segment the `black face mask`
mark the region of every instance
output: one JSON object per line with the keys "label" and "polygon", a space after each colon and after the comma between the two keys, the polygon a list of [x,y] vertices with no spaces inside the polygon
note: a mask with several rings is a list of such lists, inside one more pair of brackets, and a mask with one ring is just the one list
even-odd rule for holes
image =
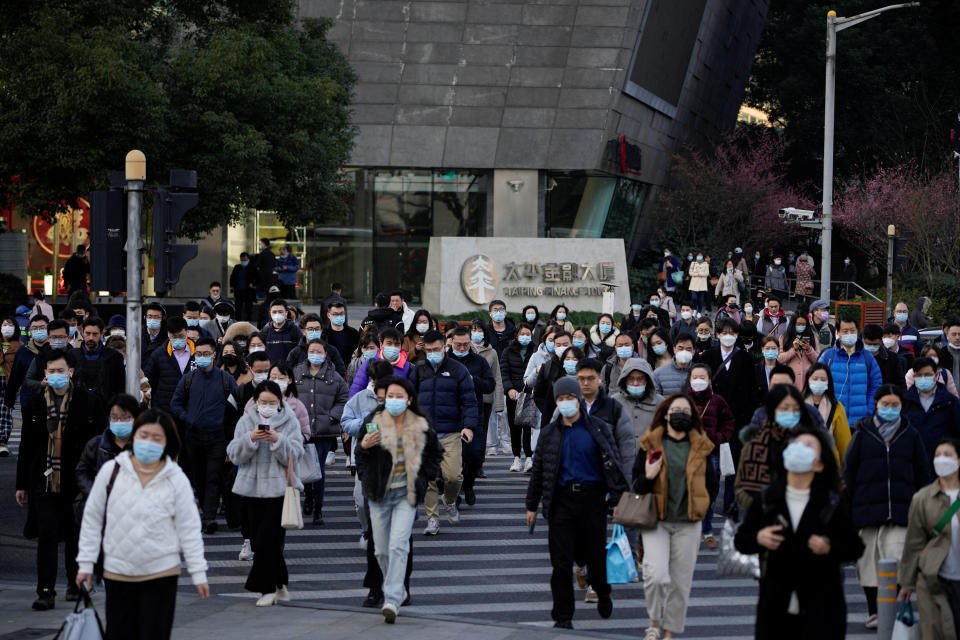
{"label": "black face mask", "polygon": [[237,355],[233,354],[227,354],[222,356],[222,360],[223,364],[229,367],[233,367],[238,365],[239,359]]}
{"label": "black face mask", "polygon": [[685,413],[673,413],[669,415],[669,425],[676,431],[686,433],[692,428],[692,418],[691,414]]}

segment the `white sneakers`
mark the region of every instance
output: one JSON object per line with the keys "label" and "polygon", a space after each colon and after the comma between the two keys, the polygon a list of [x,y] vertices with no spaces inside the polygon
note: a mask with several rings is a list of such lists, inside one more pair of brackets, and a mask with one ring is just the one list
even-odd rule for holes
{"label": "white sneakers", "polygon": [[9,454],[9,450],[6,444],[7,443],[0,443],[0,457],[7,457],[11,454]]}
{"label": "white sneakers", "polygon": [[328,466],[334,464],[336,457],[335,452],[331,451],[327,454],[325,461],[325,465]]}
{"label": "white sneakers", "polygon": [[448,505],[444,504],[446,511],[448,522],[453,525],[458,524],[460,519],[460,515],[456,502],[454,502]]}
{"label": "white sneakers", "polygon": [[424,535],[436,536],[439,531],[439,521],[435,518],[430,517],[427,521],[427,524],[424,530]]}
{"label": "white sneakers", "polygon": [[367,547],[368,539],[368,535],[366,532],[362,532],[359,538],[358,548],[362,551],[366,551]]}
{"label": "white sneakers", "polygon": [[286,586],[282,586],[277,590],[276,595],[276,602],[290,602],[291,598],[290,594]]}
{"label": "white sneakers", "polygon": [[533,464],[533,460],[532,457],[527,457],[524,463],[523,472],[526,473],[530,472],[532,469]]}
{"label": "white sneakers", "polygon": [[273,593],[267,593],[262,595],[256,602],[255,606],[260,607],[267,607],[272,606],[276,603],[277,599],[277,593],[275,592]]}
{"label": "white sneakers", "polygon": [[244,539],[241,549],[239,553],[239,561],[252,561],[254,554],[252,548],[251,543],[249,539]]}
{"label": "white sneakers", "polygon": [[382,610],[381,610],[384,617],[384,622],[388,624],[393,624],[396,620],[398,611],[396,606],[391,603],[387,603],[383,605]]}
{"label": "white sneakers", "polygon": [[661,636],[661,629],[658,627],[651,627],[646,630],[642,640],[660,640]]}
{"label": "white sneakers", "polygon": [[520,457],[514,457],[513,462],[509,469],[510,472],[521,472],[523,465]]}

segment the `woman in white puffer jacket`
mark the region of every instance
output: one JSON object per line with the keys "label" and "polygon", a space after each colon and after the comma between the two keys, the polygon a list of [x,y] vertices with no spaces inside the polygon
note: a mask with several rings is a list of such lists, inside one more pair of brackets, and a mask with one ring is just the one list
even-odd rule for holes
{"label": "woman in white puffer jacket", "polygon": [[102,547],[106,596],[106,621],[108,638],[169,638],[172,630],[180,565],[180,549],[200,599],[209,597],[200,519],[189,480],[175,461],[180,444],[172,418],[162,411],[148,410],[136,418],[131,437],[132,451],[126,450],[104,465],[98,473],[85,506],[79,542],[77,583],[91,585],[93,568]]}

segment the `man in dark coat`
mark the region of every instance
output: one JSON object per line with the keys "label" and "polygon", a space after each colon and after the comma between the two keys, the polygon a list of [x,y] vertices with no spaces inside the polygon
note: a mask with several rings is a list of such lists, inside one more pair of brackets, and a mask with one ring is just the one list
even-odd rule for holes
{"label": "man in dark coat", "polygon": [[237,315],[236,319],[250,321],[253,317],[253,306],[256,301],[256,269],[251,263],[250,255],[243,251],[240,255],[240,262],[235,265],[231,272],[229,280],[229,286],[233,293],[236,306]]}
{"label": "man in dark coat", "polygon": [[367,315],[361,323],[361,330],[373,324],[381,331],[386,328],[396,328],[402,335],[405,331],[402,320],[402,314],[390,307],[390,296],[384,293],[378,293],[375,300],[375,308],[369,311]]}
{"label": "man in dark coat", "polygon": [[708,364],[712,372],[712,384],[714,392],[724,398],[734,415],[736,425],[745,425],[749,423],[757,405],[755,379],[754,360],[750,353],[736,345],[740,326],[733,320],[728,318],[721,321],[717,328],[718,344],[706,350],[695,358],[695,362]]}
{"label": "man in dark coat", "polygon": [[358,331],[347,324],[346,307],[342,302],[334,300],[326,308],[327,327],[323,328],[321,338],[336,349],[345,363],[349,363],[359,343],[360,336]]}
{"label": "man in dark coat", "polygon": [[154,351],[144,368],[152,389],[151,407],[171,413],[170,403],[182,375],[192,367],[194,346],[186,337],[187,323],[181,316],[168,319],[168,332],[169,338],[164,345]]}
{"label": "man in dark coat", "polygon": [[462,487],[465,500],[469,506],[475,503],[474,486],[484,460],[486,442],[485,431],[490,415],[484,415],[483,395],[494,392],[496,385],[492,370],[484,357],[476,353],[471,347],[470,329],[459,325],[452,334],[452,345],[447,355],[467,367],[472,379],[475,393],[477,398],[479,419],[475,429],[473,441],[463,447],[463,456],[464,478]]}
{"label": "man in dark coat", "polygon": [[548,539],[553,570],[550,582],[553,599],[552,617],[555,627],[571,629],[575,605],[572,581],[572,569],[575,557],[585,557],[591,578],[591,583],[599,598],[597,608],[602,618],[609,618],[613,608],[607,576],[605,559],[607,496],[614,505],[627,488],[619,452],[613,437],[611,426],[596,417],[588,415],[578,381],[566,375],[553,385],[554,396],[560,415],[542,430],[536,451],[526,498],[526,523],[532,528],[535,524],[537,510],[542,501],[544,518],[549,522]]}
{"label": "man in dark coat", "polygon": [[260,251],[256,258],[256,290],[259,295],[266,295],[269,289],[274,283],[274,272],[276,264],[276,257],[270,249],[270,240],[267,238],[260,238]]}
{"label": "man in dark coat", "polygon": [[59,541],[65,542],[64,561],[66,570],[67,600],[76,600],[78,591],[76,585],[78,537],[72,506],[78,490],[74,472],[86,442],[107,427],[101,403],[92,400],[83,387],[70,381],[74,372],[68,363],[65,351],[51,348],[41,354],[46,385],[43,392],[30,398],[29,422],[24,422],[16,472],[16,499],[19,506],[28,506],[28,519],[24,534],[29,538],[38,538],[37,565],[37,600],[32,604],[35,610],[53,609],[56,592]]}
{"label": "man in dark coat", "polygon": [[77,383],[83,385],[90,396],[102,402],[109,400],[114,395],[125,391],[125,368],[123,355],[114,349],[105,346],[101,341],[103,330],[103,321],[96,317],[89,317],[81,323],[82,345],[74,350],[77,369],[75,376]]}
{"label": "man in dark coat", "polygon": [[68,288],[69,294],[73,294],[76,291],[87,292],[87,276],[90,272],[89,262],[86,255],[86,247],[83,245],[78,245],[75,252],[66,262],[63,268],[62,277]]}

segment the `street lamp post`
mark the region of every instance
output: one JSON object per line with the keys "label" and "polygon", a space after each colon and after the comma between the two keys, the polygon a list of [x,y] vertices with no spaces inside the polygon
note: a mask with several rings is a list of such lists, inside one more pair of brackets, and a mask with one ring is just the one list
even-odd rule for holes
{"label": "street lamp post", "polygon": [[836,92],[836,37],[838,32],[873,18],[889,10],[919,6],[919,1],[891,5],[850,17],[837,17],[836,11],[829,11],[827,17],[826,59],[825,72],[825,103],[824,126],[822,230],[821,284],[820,297],[825,300],[830,300],[830,291],[832,256],[832,220],[833,186],[835,104]]}

